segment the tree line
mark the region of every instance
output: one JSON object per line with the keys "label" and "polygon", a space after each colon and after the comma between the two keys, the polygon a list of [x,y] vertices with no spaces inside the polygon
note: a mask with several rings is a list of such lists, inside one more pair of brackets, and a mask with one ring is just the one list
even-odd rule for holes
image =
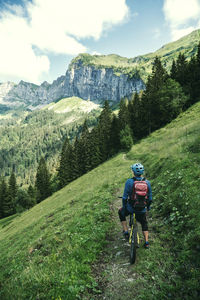
{"label": "tree line", "polygon": [[119,110],[118,115],[112,111],[107,100],[105,102],[97,123],[92,129],[88,125],[87,119],[74,139],[69,136],[66,137],[63,144],[58,165],[57,173],[51,176],[46,165],[46,158],[42,157],[39,162],[34,186],[30,185],[27,191],[17,188],[13,172],[10,177],[8,186],[3,178],[0,182],[0,218],[13,214],[21,209],[26,209],[42,201],[56,191],[65,186],[72,181],[93,169],[120,151],[128,151],[134,143],[147,136],[154,131],[164,126],[175,118],[182,112],[198,101],[200,101],[200,45],[199,43],[197,54],[188,62],[184,55],[180,53],[177,59],[173,61],[171,69],[168,74],[158,57],[155,58],[152,69],[152,74],[148,77],[145,90],[140,93],[135,92],[129,99],[122,99],[119,105]]}

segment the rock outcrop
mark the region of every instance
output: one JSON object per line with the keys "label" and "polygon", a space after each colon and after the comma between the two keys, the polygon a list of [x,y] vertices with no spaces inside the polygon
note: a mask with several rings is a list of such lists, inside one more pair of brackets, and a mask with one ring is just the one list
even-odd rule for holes
{"label": "rock outcrop", "polygon": [[117,72],[112,68],[107,68],[91,65],[84,65],[81,60],[79,60],[70,66],[65,75],[60,77],[51,84],[44,82],[39,86],[34,84],[22,81],[18,85],[9,82],[0,84],[0,103],[12,107],[21,106],[30,107],[47,104],[65,97],[69,97],[76,96],[86,100],[90,99],[91,101],[98,102],[103,100],[107,100],[115,102],[119,102],[121,98],[128,96],[135,91],[139,91],[144,88],[144,82],[137,76],[131,78],[127,75],[122,73]]}

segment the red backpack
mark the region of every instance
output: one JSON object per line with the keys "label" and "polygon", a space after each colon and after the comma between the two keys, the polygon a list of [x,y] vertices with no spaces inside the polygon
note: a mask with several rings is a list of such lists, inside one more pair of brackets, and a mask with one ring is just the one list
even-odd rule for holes
{"label": "red backpack", "polygon": [[143,179],[141,181],[137,181],[135,177],[132,179],[134,180],[132,196],[131,197],[132,202],[133,206],[136,210],[141,210],[147,206],[148,194],[148,186],[146,180],[145,182],[145,178],[141,178]]}

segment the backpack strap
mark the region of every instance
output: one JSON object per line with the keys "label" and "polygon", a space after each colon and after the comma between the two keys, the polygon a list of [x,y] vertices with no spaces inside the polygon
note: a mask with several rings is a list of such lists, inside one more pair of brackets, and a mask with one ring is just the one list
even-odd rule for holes
{"label": "backpack strap", "polygon": [[[145,177],[141,177],[141,181],[146,181],[146,178]],[[135,177],[131,178],[135,181],[137,181],[137,178]]]}
{"label": "backpack strap", "polygon": [[131,201],[132,201],[135,199],[133,198],[135,190],[134,183],[136,181],[136,177],[133,177],[133,188],[131,196]]}

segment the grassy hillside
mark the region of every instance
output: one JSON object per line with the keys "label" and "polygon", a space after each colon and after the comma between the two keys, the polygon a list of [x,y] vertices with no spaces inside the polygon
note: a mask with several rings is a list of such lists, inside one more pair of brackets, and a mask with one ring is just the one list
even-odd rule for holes
{"label": "grassy hillside", "polygon": [[75,63],[81,60],[84,65],[93,65],[100,68],[103,67],[112,67],[115,71],[118,76],[122,73],[128,74],[131,76],[137,73],[137,69],[141,77],[146,80],[147,76],[151,73],[152,68],[152,64],[156,56],[160,57],[163,64],[168,70],[170,70],[173,59],[177,59],[178,55],[180,52],[185,54],[186,58],[191,58],[191,56],[195,55],[197,51],[197,47],[200,41],[200,30],[196,30],[189,34],[174,42],[168,43],[158,50],[152,53],[131,58],[122,57],[118,55],[114,54],[106,55],[97,55],[81,54],[71,61],[70,68]]}
{"label": "grassy hillside", "polygon": [[100,106],[91,101],[86,101],[80,98],[76,97],[68,97],[70,98],[65,98],[61,100],[58,102],[52,102],[43,108],[44,109],[46,109],[54,111],[56,113],[69,113],[74,116],[74,119],[78,119],[82,112],[82,114],[91,112],[93,110],[99,110],[100,112]]}
{"label": "grassy hillside", "polygon": [[0,299],[94,299],[87,294],[100,293],[91,265],[96,261],[100,253],[106,259],[104,250],[109,243],[105,237],[112,227],[110,205],[122,193],[125,180],[131,176],[130,165],[135,162],[139,161],[145,165],[146,175],[152,184],[154,200],[154,208],[152,209],[151,236],[151,247],[148,253],[138,250],[138,262],[129,272],[130,276],[133,269],[137,274],[135,280],[130,282],[124,295],[119,291],[110,291],[111,294],[116,292],[125,299],[131,299],[126,297],[131,292],[135,299],[198,299],[198,278],[200,229],[199,194],[200,172],[199,168],[200,158],[200,142],[199,138],[200,126],[199,118],[200,112],[200,102],[190,109],[164,128],[159,130],[133,147],[126,157],[120,154],[73,182],[44,201],[23,214],[0,221]]}

